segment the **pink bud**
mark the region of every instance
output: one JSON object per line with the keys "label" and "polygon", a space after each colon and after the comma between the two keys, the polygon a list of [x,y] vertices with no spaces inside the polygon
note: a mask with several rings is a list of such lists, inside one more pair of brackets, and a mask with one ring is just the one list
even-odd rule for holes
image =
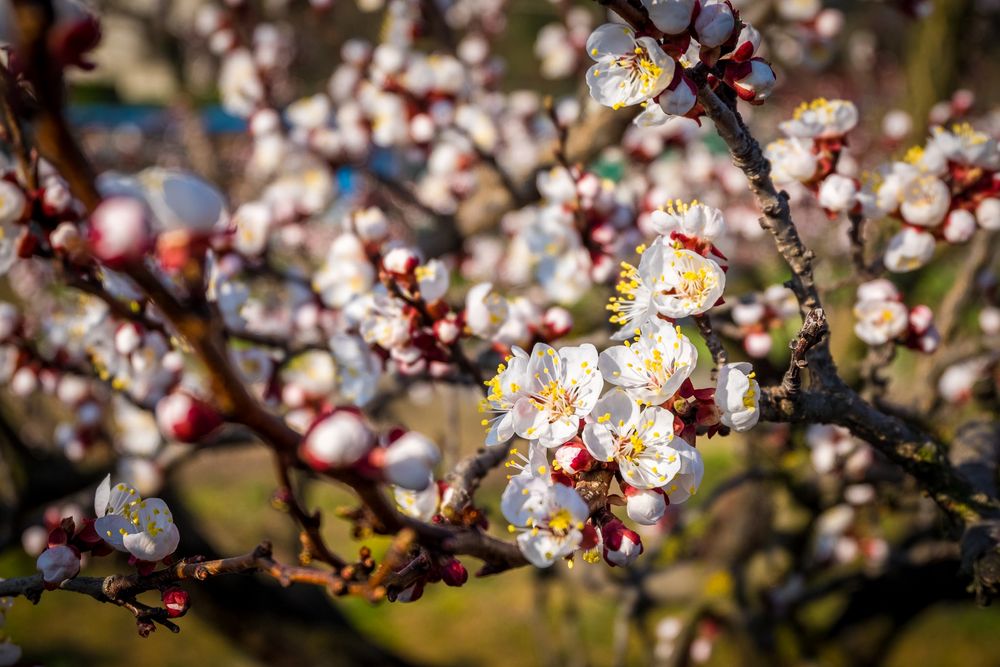
{"label": "pink bud", "polygon": [[548,309],[543,316],[543,323],[547,330],[547,333],[550,340],[559,338],[569,333],[573,325],[573,319],[571,314],[566,308],[555,306]]}
{"label": "pink bud", "polygon": [[931,354],[936,351],[940,344],[940,335],[936,328],[933,326],[917,338],[915,345],[916,349],[926,354]]}
{"label": "pink bud", "polygon": [[588,469],[594,464],[595,460],[582,443],[575,441],[571,441],[557,448],[555,454],[555,461],[558,463],[559,469],[569,475],[574,475]]}
{"label": "pink bud", "polygon": [[643,550],[641,539],[638,534],[627,528],[621,520],[615,518],[603,525],[601,529],[604,559],[612,566],[626,567],[635,562]]}
{"label": "pink bud", "polygon": [[72,196],[65,182],[59,178],[51,178],[46,180],[42,195],[42,210],[47,216],[57,217],[62,215],[68,211],[73,201]]}
{"label": "pink bud", "polygon": [[190,601],[189,594],[181,588],[177,587],[171,587],[162,591],[161,595],[161,599],[169,617],[174,618],[182,616],[186,613],[190,605]]}
{"label": "pink bud", "polygon": [[755,358],[763,358],[768,355],[772,347],[772,337],[766,332],[758,332],[750,332],[744,339],[744,348],[748,355]]}
{"label": "pink bud", "polygon": [[747,23],[743,28],[738,36],[736,46],[730,57],[737,62],[745,62],[749,60],[753,57],[760,45],[761,41],[761,35],[759,31]]}
{"label": "pink bud", "polygon": [[731,6],[726,2],[718,2],[703,5],[694,22],[694,30],[696,34],[696,38],[701,45],[708,48],[712,48],[720,46],[729,40],[736,26],[736,22]]}
{"label": "pink bud", "polygon": [[684,116],[693,108],[697,100],[697,89],[692,79],[682,73],[679,67],[674,80],[659,97],[658,102],[665,113],[672,115]]}
{"label": "pink bud", "polygon": [[442,343],[446,345],[450,345],[456,341],[462,333],[462,329],[454,315],[435,322],[433,328],[436,338]]}
{"label": "pink bud", "polygon": [[222,424],[222,419],[218,412],[209,404],[182,391],[177,391],[162,398],[156,403],[155,412],[157,423],[162,433],[169,439],[192,443],[204,438]]}
{"label": "pink bud", "polygon": [[382,262],[385,269],[392,273],[400,275],[408,275],[414,271],[419,264],[419,258],[414,250],[409,248],[401,247],[390,250],[383,258]]}
{"label": "pink bud", "polygon": [[441,570],[441,578],[447,586],[458,587],[466,583],[468,579],[468,572],[461,562],[456,559],[451,559]]}
{"label": "pink bud", "polygon": [[933,312],[927,305],[917,305],[910,310],[909,315],[909,324],[914,333],[921,335],[925,333],[933,324]]}
{"label": "pink bud", "polygon": [[665,496],[661,489],[639,489],[625,484],[623,488],[626,498],[626,509],[628,517],[637,523],[643,525],[654,525],[660,521],[664,515],[668,504]]}
{"label": "pink bud", "polygon": [[38,376],[31,368],[24,366],[19,369],[12,378],[9,385],[10,389],[14,395],[23,397],[32,393],[38,388]]}
{"label": "pink bud", "polygon": [[601,190],[601,180],[596,174],[589,172],[583,174],[577,182],[576,186],[578,195],[583,199],[592,201],[598,196]]}
{"label": "pink bud", "polygon": [[762,103],[772,92],[776,83],[776,78],[774,72],[769,63],[761,58],[756,57],[744,63],[740,63],[727,67],[725,78],[726,83],[732,87],[741,99],[756,104]]}
{"label": "pink bud", "polygon": [[113,268],[138,260],[146,253],[150,246],[150,239],[145,207],[139,200],[123,197],[112,197],[102,202],[93,213],[90,219],[89,236],[88,240],[94,256],[105,264]]}
{"label": "pink bud", "polygon": [[74,548],[64,545],[60,545],[48,548],[40,554],[36,562],[36,568],[41,572],[46,589],[51,590],[57,588],[64,581],[74,577],[80,572],[80,555]]}
{"label": "pink bud", "polygon": [[404,488],[419,491],[426,488],[431,477],[432,468],[440,459],[440,454],[436,445],[425,436],[414,431],[409,431],[393,441],[389,446],[379,452],[376,462],[380,464],[383,474],[387,481]]}
{"label": "pink bud", "polygon": [[400,592],[395,596],[395,601],[403,603],[415,602],[422,597],[424,589],[424,581],[418,581]]}
{"label": "pink bud", "polygon": [[349,466],[357,462],[369,452],[374,443],[374,435],[358,413],[352,410],[343,409],[335,411],[323,417],[314,424],[304,439],[300,451],[302,458],[315,469],[320,470]]}
{"label": "pink bud", "polygon": [[967,210],[961,209],[957,209],[950,212],[946,218],[942,229],[943,236],[949,243],[963,243],[971,239],[977,228],[977,224],[975,216]]}

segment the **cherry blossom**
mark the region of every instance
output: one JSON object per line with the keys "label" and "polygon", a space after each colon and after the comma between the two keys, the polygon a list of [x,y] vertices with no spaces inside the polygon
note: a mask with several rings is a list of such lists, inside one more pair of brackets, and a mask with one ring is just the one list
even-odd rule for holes
{"label": "cherry blossom", "polygon": [[142,499],[133,488],[121,482],[112,487],[109,474],[98,487],[95,496],[95,510],[97,517],[94,527],[101,539],[118,551],[127,552],[139,561],[156,562],[173,553],[179,542],[179,532],[167,505],[159,498]]}
{"label": "cherry blossom", "polygon": [[599,461],[615,461],[627,484],[639,488],[658,488],[667,485],[680,470],[682,461],[676,451],[689,446],[674,434],[674,415],[666,409],[655,407],[641,408],[620,388],[609,392],[596,404],[592,418],[585,427],[583,433],[583,440],[589,452]]}
{"label": "cherry blossom", "polygon": [[637,334],[625,345],[611,347],[601,353],[599,359],[599,368],[606,381],[622,388],[633,400],[653,404],[659,404],[670,399],[690,375],[697,364],[697,350],[688,338],[676,326],[658,319],[648,321],[636,330]]}
{"label": "cherry blossom", "polygon": [[557,559],[571,555],[580,545],[583,539],[583,529],[590,513],[586,504],[575,490],[561,484],[555,484],[543,477],[523,474],[513,477],[504,491],[501,500],[501,509],[504,516],[511,524],[511,532],[516,532],[518,547],[531,564],[542,568],[551,566]]}
{"label": "cherry blossom", "polygon": [[604,24],[596,29],[587,40],[586,51],[597,62],[587,71],[587,81],[591,94],[598,103],[617,109],[624,106],[630,106],[654,97],[663,91],[670,83],[674,75],[675,63],[651,37],[637,37],[631,28],[617,24]]}
{"label": "cherry blossom", "polygon": [[723,424],[737,431],[744,431],[753,427],[760,418],[759,406],[760,396],[760,388],[756,380],[751,364],[744,362],[725,364],[719,370],[718,384],[715,395],[715,401],[721,413],[721,420]]}
{"label": "cherry blossom", "polygon": [[592,411],[604,383],[598,368],[598,353],[592,345],[586,344],[575,347],[563,347],[557,351],[548,345],[538,343],[532,349],[525,371],[527,395],[518,399],[513,408],[513,424],[515,433],[523,437],[538,440],[543,446],[554,447],[564,443],[577,432],[581,419]]}

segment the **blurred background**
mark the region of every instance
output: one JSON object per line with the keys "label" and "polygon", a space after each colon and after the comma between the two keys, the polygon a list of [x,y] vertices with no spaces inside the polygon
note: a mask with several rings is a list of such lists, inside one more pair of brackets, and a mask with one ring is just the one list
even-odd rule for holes
{"label": "blurred background", "polygon": [[[371,604],[355,599],[332,599],[319,590],[281,587],[256,577],[229,577],[190,587],[193,605],[177,637],[161,629],[141,640],[120,610],[75,595],[51,593],[36,607],[20,599],[8,614],[6,631],[24,648],[27,664],[57,666],[98,665],[534,665],[686,664],[671,656],[678,620],[704,601],[731,597],[734,585],[731,562],[745,560],[754,577],[788,570],[788,554],[759,544],[802,540],[810,520],[792,499],[797,488],[765,491],[763,482],[721,486],[746,469],[796,470],[808,466],[808,452],[786,445],[804,434],[778,428],[698,443],[706,459],[706,481],[680,531],[658,537],[642,576],[663,575],[656,599],[634,599],[627,572],[596,575],[583,562],[573,571],[524,568],[453,589],[435,585],[417,604]],[[762,143],[777,137],[776,124],[804,100],[820,96],[850,98],[862,112],[853,156],[898,157],[935,122],[972,115],[996,130],[1000,74],[1000,0],[823,1],[821,16],[809,0],[746,0],[735,3],[762,32],[780,83],[771,103],[746,114]],[[92,2],[101,17],[104,41],[94,54],[95,70],[73,75],[71,116],[98,168],[130,172],[152,164],[188,168],[220,185],[236,203],[252,195],[242,177],[250,152],[244,121],[221,110],[216,88],[218,60],[191,32],[201,0]],[[750,613],[736,641],[708,614],[695,628],[698,650],[685,660],[708,665],[788,664],[994,667],[1000,665],[1000,611],[977,608],[966,594],[953,556],[925,567],[898,565],[875,577],[836,568],[819,579],[834,592],[806,603],[795,619],[808,643],[805,651],[781,628],[770,637],[771,663],[746,650],[760,620]],[[286,516],[270,509],[274,481],[269,455],[262,449],[234,442],[163,464],[163,491],[183,531],[182,552],[224,555],[244,552],[266,536],[283,559],[294,560],[296,534]],[[257,13],[294,37],[293,77],[271,94],[285,103],[323,88],[347,38],[379,39],[382,3],[337,1],[321,15],[304,2],[269,0],[251,3]],[[564,97],[579,94],[585,62],[569,67],[569,76],[547,77],[538,35],[577,7],[599,24],[603,12],[595,3],[512,0],[503,4],[507,24],[492,45],[505,64],[503,90],[526,89]],[[427,383],[378,405],[378,420],[403,423],[436,439],[451,461],[481,444],[475,391]],[[20,548],[23,529],[40,523],[47,508],[91,504],[86,488],[103,477],[111,454],[86,461],[79,491],[57,501],[41,492],[0,523],[0,575],[33,572],[35,561]],[[3,441],[46,442],[55,408],[43,401],[19,399],[0,391]],[[379,555],[387,546],[383,538],[350,535],[349,524],[334,519],[339,509],[353,505],[349,494],[316,485],[307,499],[326,515],[328,541],[346,553],[366,543]],[[938,303],[963,255],[956,249],[934,271],[904,278],[915,302]],[[820,211],[803,204],[803,233],[820,253],[843,257],[843,242]],[[891,503],[860,509],[882,538],[902,535],[896,512],[925,512]],[[782,268],[771,260],[734,278],[733,293],[762,288],[782,279]],[[905,399],[927,389],[914,374],[914,355],[903,351],[895,363],[897,394]],[[602,328],[605,313],[586,298],[571,309],[580,332]],[[490,476],[477,498],[496,522],[503,473]],[[848,290],[828,294],[831,320],[849,322],[853,294]],[[337,171],[342,211],[360,197],[351,168]],[[838,357],[860,349],[847,326],[835,331],[833,346]],[[819,274],[831,284],[845,273],[835,260],[819,264]],[[754,263],[755,245],[727,247],[735,262]],[[762,372],[780,372],[787,352],[779,342]],[[605,150],[592,163],[611,174],[621,156]],[[107,558],[87,569],[90,574],[111,573],[123,564]],[[638,605],[643,620],[632,632],[622,630]],[[891,474],[883,482],[905,494],[908,482]],[[666,141],[663,160],[691,148]],[[722,147],[708,135],[698,139],[717,157]],[[478,232],[480,221],[470,216],[458,222]],[[789,584],[775,574],[772,593]],[[435,49],[433,34],[416,43]],[[933,515],[920,525],[939,528]],[[863,549],[868,534],[854,535]]]}

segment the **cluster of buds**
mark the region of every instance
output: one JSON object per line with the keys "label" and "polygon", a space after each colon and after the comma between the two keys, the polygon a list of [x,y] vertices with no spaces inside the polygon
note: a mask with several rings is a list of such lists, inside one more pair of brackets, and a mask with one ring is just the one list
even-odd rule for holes
{"label": "cluster of buds", "polygon": [[778,184],[801,183],[818,197],[820,204],[832,219],[841,213],[859,210],[858,194],[861,184],[854,179],[836,172],[839,159],[846,142],[846,135],[858,124],[858,110],[851,101],[820,98],[796,108],[792,119],[781,123],[779,127],[786,137],[775,141],[767,146],[765,154],[772,164],[772,176]]}
{"label": "cluster of buds", "polygon": [[433,442],[417,432],[393,429],[378,437],[360,412],[353,408],[336,408],[319,416],[304,436],[300,449],[301,458],[316,471],[323,472],[338,472],[348,470],[360,475],[414,491],[422,491],[433,485],[432,471],[440,458],[439,450]]}
{"label": "cluster of buds", "polygon": [[79,527],[73,517],[66,517],[54,522],[47,517],[48,533],[45,547],[37,557],[36,566],[42,576],[45,587],[50,590],[57,588],[63,581],[75,577],[80,571],[82,554],[88,553],[94,556],[103,556],[112,553],[112,548],[102,540],[95,529],[95,519],[83,519]]}
{"label": "cluster of buds", "polygon": [[686,70],[686,64],[699,61],[711,69],[707,84],[714,88],[720,85],[728,86],[739,98],[758,105],[769,96],[776,82],[774,71],[764,59],[755,55],[761,41],[760,32],[743,22],[729,0],[641,0],[655,29],[649,34],[638,33],[629,27],[611,23],[600,26],[591,34],[586,46],[587,52],[596,63],[587,71],[587,81],[592,97],[599,103],[616,109],[639,104],[646,109],[635,121],[644,125],[662,124],[671,116],[699,117],[703,111],[697,101],[697,86]]}
{"label": "cluster of buds", "polygon": [[964,243],[972,237],[978,227],[988,230],[1000,229],[1000,152],[995,139],[962,123],[951,128],[935,127],[925,146],[911,149],[903,160],[883,165],[869,175],[859,196],[866,215],[874,219],[886,216],[899,220],[903,228],[890,239],[884,255],[884,265],[892,272],[908,272],[926,265],[933,256],[937,242]]}
{"label": "cluster of buds", "polygon": [[414,602],[421,598],[427,585],[442,582],[449,587],[460,587],[468,581],[468,572],[464,565],[456,558],[445,555],[438,555],[423,551],[410,560],[403,570],[397,572],[397,576],[405,575],[406,579],[412,579],[412,583],[408,583],[405,587],[397,590],[390,590],[388,598],[392,601],[406,603]]}
{"label": "cluster of buds", "polygon": [[[97,184],[106,198],[91,214],[86,232],[89,250],[93,257],[106,266],[116,270],[142,261],[152,250],[160,268],[171,274],[199,275],[207,252],[218,239],[222,238],[228,223],[228,214],[224,197],[218,189],[190,172],[158,168],[149,168],[133,176],[104,173]],[[72,251],[74,235],[68,230],[62,229],[61,245]]]}
{"label": "cluster of buds", "polygon": [[858,337],[869,345],[875,346],[895,342],[927,354],[934,352],[940,341],[940,336],[933,322],[933,313],[927,305],[918,305],[909,309],[902,301],[902,296],[892,283],[885,279],[877,279],[862,284],[858,288],[854,313],[857,320],[854,331]]}

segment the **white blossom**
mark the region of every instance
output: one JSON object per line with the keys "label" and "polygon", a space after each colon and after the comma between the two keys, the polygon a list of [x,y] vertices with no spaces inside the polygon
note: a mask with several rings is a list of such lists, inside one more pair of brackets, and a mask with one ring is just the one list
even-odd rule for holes
{"label": "white blossom", "polygon": [[592,97],[599,103],[616,109],[636,104],[660,94],[672,81],[676,64],[651,37],[636,37],[632,28],[618,24],[603,24],[593,32],[587,42],[587,52],[596,63],[587,72],[586,79]]}
{"label": "white blossom", "polygon": [[608,382],[622,388],[635,400],[650,404],[660,404],[672,397],[691,374],[697,363],[697,348],[676,326],[658,319],[651,319],[638,328],[635,337],[625,345],[614,346],[602,352],[598,362],[601,373]]}
{"label": "white blossom", "polygon": [[173,553],[179,542],[179,532],[165,502],[158,498],[142,499],[134,489],[123,483],[112,486],[109,474],[98,487],[95,497],[95,512],[98,517],[94,527],[99,536],[112,547],[119,551],[127,552],[140,561],[156,562]]}
{"label": "white blossom", "polygon": [[715,395],[715,402],[721,413],[720,418],[723,424],[737,431],[745,431],[753,427],[759,419],[760,389],[755,377],[751,364],[744,362],[724,364],[719,370],[718,382]]}

